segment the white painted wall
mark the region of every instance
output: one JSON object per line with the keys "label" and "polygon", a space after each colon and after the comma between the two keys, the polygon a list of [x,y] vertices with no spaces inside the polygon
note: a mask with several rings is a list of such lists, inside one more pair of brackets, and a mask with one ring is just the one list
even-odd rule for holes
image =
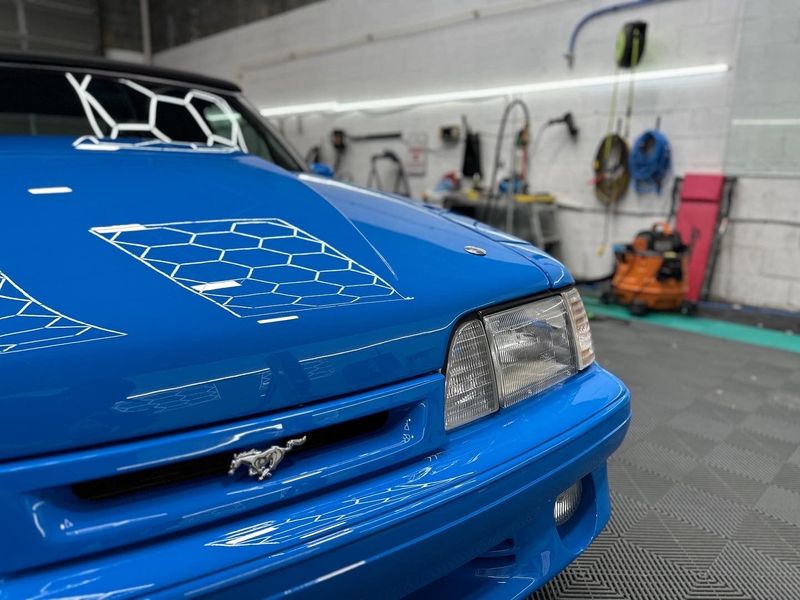
{"label": "white painted wall", "polygon": [[[725,62],[734,66],[728,74],[636,84],[632,136],[654,125],[657,117],[673,145],[674,173],[723,170],[735,86],[739,36],[745,19],[758,18],[746,12],[747,0],[675,0],[593,20],[579,36],[575,67],[569,70],[563,57],[572,27],[589,11],[609,4],[611,0],[405,0],[329,0],[157,54],[156,63],[237,80],[256,106],[267,107],[332,100],[351,101],[609,74],[613,71],[613,43],[621,23],[636,18],[649,22],[647,50],[641,69],[661,69]],[[598,142],[607,129],[611,87],[523,95],[531,110],[534,129],[545,120],[572,110],[581,131],[578,143],[571,142],[562,128],[550,128],[542,139],[532,161],[532,187],[553,192],[561,204],[585,210],[561,210],[560,223],[564,240],[562,257],[578,278],[597,278],[611,271],[613,260],[610,248],[599,254],[605,217],[593,193],[591,164]],[[439,125],[458,124],[462,114],[483,134],[484,169],[488,176],[497,128],[506,97],[478,102],[435,105],[382,114],[360,113],[285,118],[278,124],[302,152],[319,143],[326,145],[331,130],[338,127],[354,135],[388,131],[427,132],[430,148],[427,176],[410,179],[416,195],[431,187],[443,172],[460,169],[463,149],[444,147],[438,140]],[[800,228],[749,222],[733,224],[724,244],[712,293],[723,300],[784,308],[800,309]],[[732,213],[738,218],[800,221],[800,179],[742,179]],[[627,241],[655,218],[636,214],[667,212],[671,180],[661,196],[628,194],[611,223],[610,242]],[[406,148],[400,141],[352,144],[342,168],[358,182],[365,183],[370,155],[389,147],[402,154]],[[796,93],[800,95],[800,78],[793,78]],[[620,89],[622,107],[627,89]],[[800,52],[800,31],[795,40]]]}

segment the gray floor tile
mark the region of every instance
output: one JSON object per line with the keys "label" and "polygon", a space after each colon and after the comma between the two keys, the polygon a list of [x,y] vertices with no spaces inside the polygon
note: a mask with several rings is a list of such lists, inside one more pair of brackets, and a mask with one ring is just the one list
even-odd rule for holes
{"label": "gray floor tile", "polygon": [[625,444],[609,462],[613,517],[605,532],[572,565],[532,597],[538,600],[653,599],[720,600],[724,599],[785,600],[800,598],[800,355],[743,345],[635,322],[604,321],[592,323],[598,353],[633,392],[633,421]]}

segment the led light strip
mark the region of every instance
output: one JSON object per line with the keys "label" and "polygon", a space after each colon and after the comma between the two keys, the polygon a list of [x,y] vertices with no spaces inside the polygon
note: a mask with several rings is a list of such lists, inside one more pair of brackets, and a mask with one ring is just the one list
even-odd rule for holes
{"label": "led light strip", "polygon": [[259,111],[264,117],[273,117],[317,113],[338,113],[365,110],[379,110],[467,100],[474,100],[518,94],[524,94],[599,86],[617,83],[639,82],[717,74],[727,72],[730,67],[726,62],[690,67],[629,73],[524,84],[501,87],[475,89],[420,95],[347,102],[329,101],[264,108]]}
{"label": "led light strip", "polygon": [[751,118],[749,119],[733,119],[731,123],[735,126],[745,126],[768,127],[770,126],[777,127],[800,126],[800,118]]}

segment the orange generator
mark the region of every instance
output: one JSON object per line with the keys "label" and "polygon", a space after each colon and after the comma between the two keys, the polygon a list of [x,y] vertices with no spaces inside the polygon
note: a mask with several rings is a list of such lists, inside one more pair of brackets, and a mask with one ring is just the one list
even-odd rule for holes
{"label": "orange generator", "polygon": [[685,302],[688,285],[685,275],[688,271],[688,249],[677,233],[673,231],[667,222],[655,223],[651,229],[638,233],[631,244],[615,247],[616,266],[611,285],[611,297],[605,296],[605,300],[613,300],[628,307],[632,314],[643,315],[652,310],[691,312],[693,304]]}

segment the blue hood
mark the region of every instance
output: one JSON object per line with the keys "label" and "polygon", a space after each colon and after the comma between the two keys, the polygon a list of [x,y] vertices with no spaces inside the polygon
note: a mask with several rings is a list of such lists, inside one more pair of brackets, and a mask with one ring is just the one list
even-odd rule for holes
{"label": "blue hood", "polygon": [[[442,369],[452,325],[463,315],[486,306],[540,292],[553,285],[552,264],[543,257],[419,206],[333,181],[288,173],[251,155],[126,149],[111,152],[74,149],[71,140],[56,138],[6,138],[0,142],[0,178],[3,218],[0,222],[0,328],[0,459],[88,446],[245,417],[382,385]],[[487,248],[484,258],[463,252],[466,244]]]}

